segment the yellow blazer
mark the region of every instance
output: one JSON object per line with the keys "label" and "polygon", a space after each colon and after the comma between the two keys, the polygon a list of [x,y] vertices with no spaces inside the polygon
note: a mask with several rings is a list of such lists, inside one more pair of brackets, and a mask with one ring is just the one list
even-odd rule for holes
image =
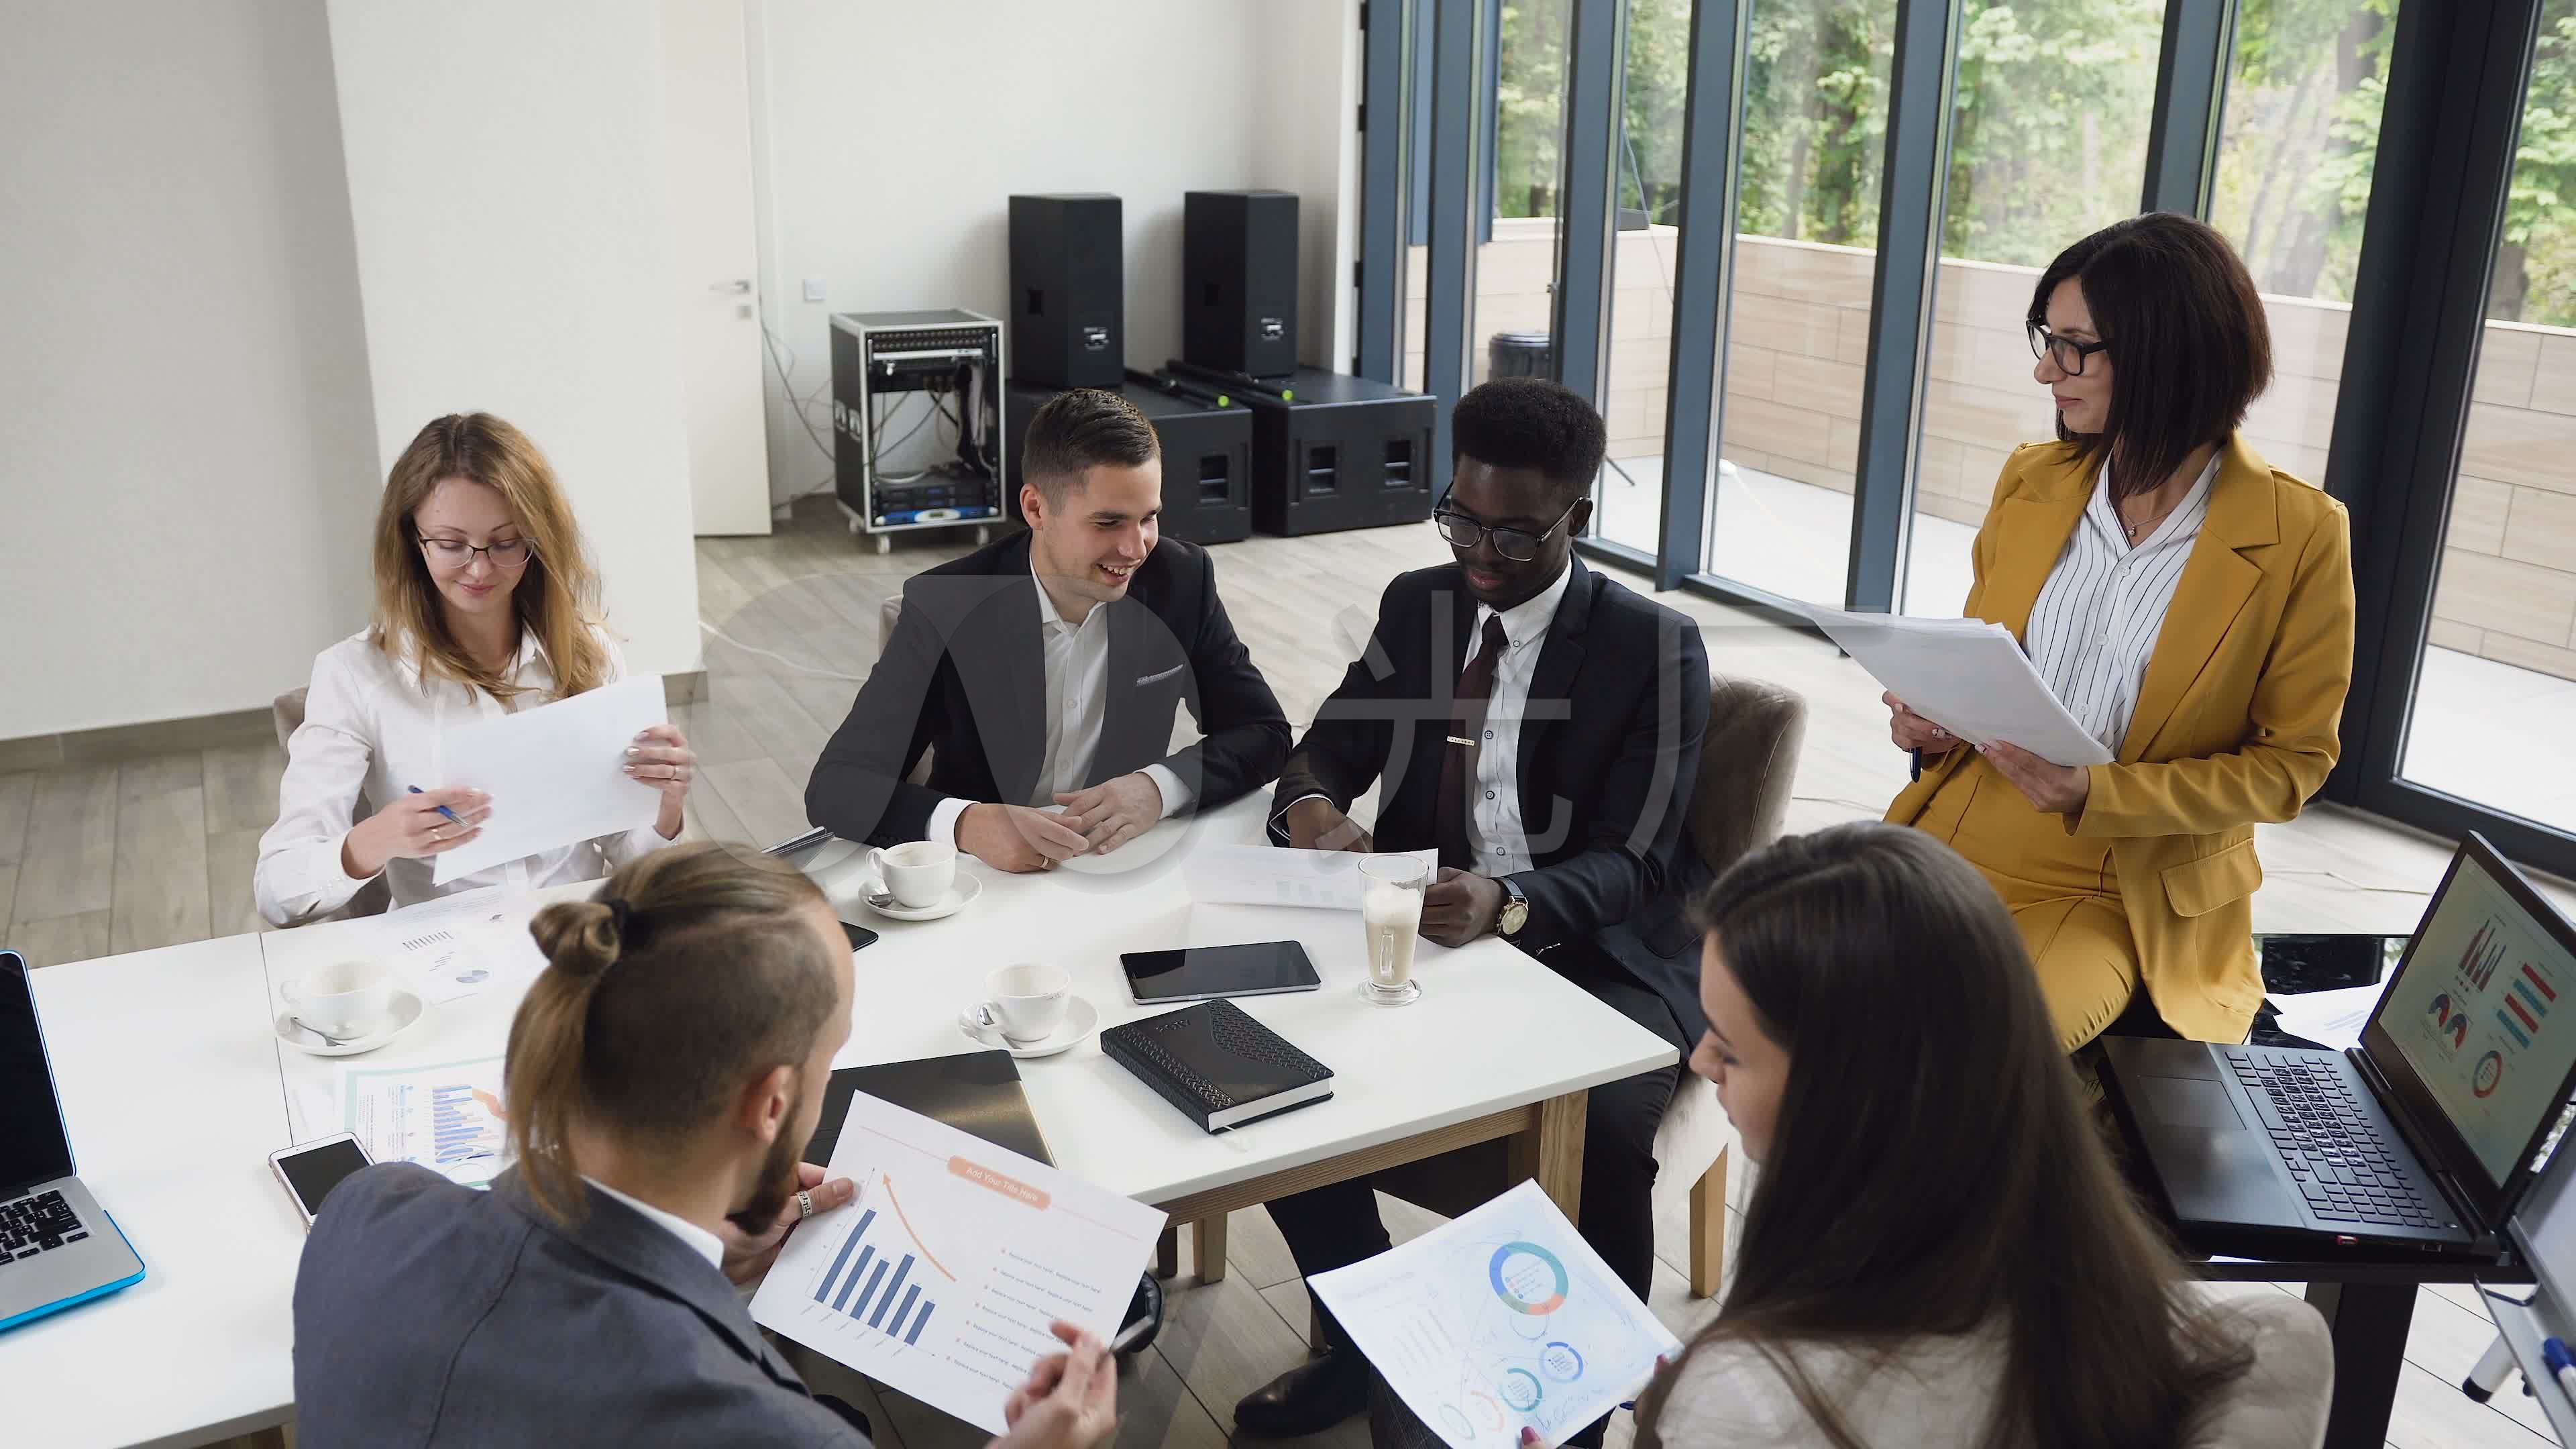
{"label": "yellow blazer", "polygon": [[[2236,434],[2223,449],[2202,531],[2178,584],[2144,676],[2132,721],[2112,764],[2089,767],[2089,797],[2080,813],[2062,818],[2071,835],[2109,841],[2117,885],[2140,957],[2143,984],[2164,1021],[2189,1038],[2217,1041],[2243,1040],[2264,994],[2252,942],[2250,896],[2262,881],[2252,827],[2294,819],[2340,757],[2339,721],[2352,673],[2355,607],[2346,509],[2319,488],[2272,469]],[[2092,494],[2096,479],[2063,443],[2035,443],[2011,454],[1973,546],[1974,581],[1963,612],[2025,634],[2032,606]],[[1895,799],[1885,818],[1910,825],[1971,751],[1957,747]]]}

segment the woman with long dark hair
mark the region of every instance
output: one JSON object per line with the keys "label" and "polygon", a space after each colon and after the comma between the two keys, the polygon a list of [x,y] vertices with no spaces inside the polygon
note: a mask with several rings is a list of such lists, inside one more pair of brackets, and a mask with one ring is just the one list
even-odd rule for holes
{"label": "woman with long dark hair", "polygon": [[2006,742],[1970,750],[1890,694],[1894,743],[1917,753],[1919,775],[1886,813],[1955,846],[2002,896],[2030,950],[2062,1049],[2073,1051],[2107,1031],[2241,1042],[2264,995],[2252,944],[2250,897],[2261,881],[2253,827],[2295,819],[2339,759],[2339,721],[2352,670],[2355,603],[2345,509],[2318,488],[2266,465],[2238,429],[2272,374],[2264,305],[2242,263],[2220,234],[2190,217],[2158,212],[2116,223],[2067,248],[2038,279],[2025,321],[2036,360],[2034,376],[2056,402],[2059,438],[2013,451],[1973,546],[1974,581],[1962,613],[2011,628],[2057,696],[2114,757],[2111,764],[2061,767]]}
{"label": "woman with long dark hair", "polygon": [[2322,1439],[2332,1373],[2330,1341],[2314,1309],[2278,1292],[2214,1303],[2203,1296],[2119,1177],[2063,1055],[2014,924],[1976,870],[1922,832],[1862,822],[1778,842],[1744,859],[1703,896],[1702,1000],[1710,1024],[1690,1066],[1715,1084],[1749,1157],[1761,1164],[1721,1312],[1638,1402],[1639,1445],[1709,1445],[2151,1449],[2212,1445],[2314,1446]]}

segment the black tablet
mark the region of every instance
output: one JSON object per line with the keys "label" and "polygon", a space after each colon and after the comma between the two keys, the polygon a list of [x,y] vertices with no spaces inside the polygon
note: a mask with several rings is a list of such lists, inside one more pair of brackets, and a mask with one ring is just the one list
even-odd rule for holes
{"label": "black tablet", "polygon": [[1321,980],[1301,944],[1292,940],[1129,953],[1120,956],[1134,1002],[1142,1006],[1222,998],[1319,990]]}

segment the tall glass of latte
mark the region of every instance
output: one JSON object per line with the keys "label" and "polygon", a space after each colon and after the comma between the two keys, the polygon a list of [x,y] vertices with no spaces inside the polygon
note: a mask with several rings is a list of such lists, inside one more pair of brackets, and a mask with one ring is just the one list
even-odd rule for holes
{"label": "tall glass of latte", "polygon": [[1362,885],[1361,913],[1366,941],[1369,972],[1359,989],[1362,998],[1378,1005],[1404,1005],[1419,999],[1420,987],[1413,977],[1413,961],[1430,869],[1420,858],[1404,855],[1371,855],[1359,862]]}

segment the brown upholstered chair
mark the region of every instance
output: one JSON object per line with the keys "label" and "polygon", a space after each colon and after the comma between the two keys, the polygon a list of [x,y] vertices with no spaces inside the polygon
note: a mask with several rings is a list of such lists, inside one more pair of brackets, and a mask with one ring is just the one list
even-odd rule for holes
{"label": "brown upholstered chair", "polygon": [[[382,914],[390,907],[390,893],[384,877],[380,875],[362,887],[346,904],[334,911],[288,923],[291,927],[319,920],[334,920]],[[273,706],[273,719],[280,748],[288,748],[291,737],[304,721],[308,688],[299,687],[276,697]],[[374,812],[362,794],[354,805],[352,825],[368,818]]]}
{"label": "brown upholstered chair", "polygon": [[[1712,710],[1690,809],[1692,837],[1712,874],[1722,874],[1746,854],[1778,836],[1785,821],[1806,726],[1807,704],[1797,693],[1759,680],[1719,677],[1712,680]],[[1655,1156],[1661,1167],[1655,1194],[1659,1222],[1685,1216],[1688,1223],[1690,1279],[1693,1296],[1714,1296],[1723,1278],[1729,1152],[1736,1138],[1712,1086],[1686,1069],[1658,1131]]]}

